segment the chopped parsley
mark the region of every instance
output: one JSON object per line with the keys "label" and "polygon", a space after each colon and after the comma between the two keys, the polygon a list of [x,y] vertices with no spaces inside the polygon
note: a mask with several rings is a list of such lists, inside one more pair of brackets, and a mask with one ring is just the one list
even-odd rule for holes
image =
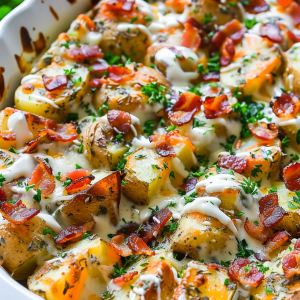
{"label": "chopped parsley", "polygon": [[33,199],[39,203],[41,202],[42,196],[41,195],[42,193],[40,189],[38,189],[36,190],[37,194],[33,195]]}
{"label": "chopped parsley", "polygon": [[258,193],[257,190],[256,186],[254,182],[251,182],[250,178],[246,179],[244,177],[243,181],[240,182],[240,185],[246,194],[249,194],[254,195]]}
{"label": "chopped parsley", "polygon": [[142,94],[143,94],[149,97],[148,102],[150,105],[153,101],[156,102],[157,102],[161,104],[165,107],[167,107],[170,102],[169,102],[164,94],[166,91],[166,87],[160,85],[159,86],[157,82],[151,82],[152,83],[148,84],[147,85],[142,87]]}

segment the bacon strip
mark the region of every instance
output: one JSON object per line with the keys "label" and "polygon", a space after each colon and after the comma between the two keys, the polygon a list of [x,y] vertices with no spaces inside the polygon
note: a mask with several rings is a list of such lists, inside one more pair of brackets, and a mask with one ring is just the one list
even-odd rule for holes
{"label": "bacon strip", "polygon": [[109,110],[107,116],[108,121],[110,125],[114,128],[115,128],[120,132],[124,134],[128,132],[131,128],[131,116],[128,112],[117,110]]}
{"label": "bacon strip", "polygon": [[289,215],[288,214],[283,208],[279,206],[278,200],[278,196],[276,193],[272,193],[262,197],[259,201],[259,214],[260,220],[266,228],[271,228],[275,226],[277,224],[283,219],[285,215]]}
{"label": "bacon strip", "polygon": [[127,240],[127,243],[129,247],[133,252],[136,255],[148,255],[150,256],[155,254],[155,251],[151,250],[147,245],[144,240],[140,238],[137,234],[133,234],[129,236]]}
{"label": "bacon strip", "polygon": [[91,231],[94,227],[96,223],[93,221],[86,223],[82,225],[72,225],[60,231],[55,239],[55,244],[62,244],[68,242],[74,242],[80,240],[85,233]]}
{"label": "bacon strip", "polygon": [[235,49],[233,41],[229,38],[226,38],[222,45],[220,49],[221,54],[220,61],[220,65],[223,67],[228,66],[231,62],[232,61],[235,54]]}
{"label": "bacon strip", "polygon": [[271,103],[272,109],[276,116],[280,118],[294,118],[296,114],[300,111],[300,103],[299,99],[296,95],[292,94],[290,94],[282,93],[281,96]]}
{"label": "bacon strip", "polygon": [[226,156],[222,156],[219,158],[218,165],[226,169],[231,169],[235,171],[235,172],[242,173],[247,167],[247,159],[238,157],[234,155],[228,155]]}
{"label": "bacon strip", "polygon": [[221,96],[213,97],[209,97],[211,96],[206,97],[206,98],[203,104],[205,117],[208,119],[214,119],[218,117],[225,116],[233,112],[233,110],[228,101],[227,102],[228,98],[227,95],[219,95]]}
{"label": "bacon strip", "polygon": [[63,75],[59,75],[54,77],[50,76],[43,75],[42,77],[44,85],[46,89],[47,90],[51,92],[51,91],[63,89],[63,88],[67,87],[69,81],[67,76]]}
{"label": "bacon strip", "polygon": [[89,188],[91,183],[95,178],[94,176],[90,174],[90,175],[80,178],[73,180],[70,185],[65,188],[68,194],[74,194]]}
{"label": "bacon strip", "polygon": [[272,236],[271,231],[267,228],[261,223],[260,223],[257,225],[256,225],[248,220],[248,218],[247,217],[244,224],[244,228],[245,230],[249,235],[262,242],[264,242],[269,238]]}
{"label": "bacon strip", "polygon": [[300,274],[300,239],[298,239],[295,244],[294,246],[294,250],[290,253],[285,256],[282,261],[282,267],[286,278],[289,279],[293,277],[294,275],[299,274]]}
{"label": "bacon strip", "polygon": [[25,204],[22,203],[22,201],[18,201],[18,202],[14,204],[5,202],[1,204],[0,209],[3,217],[10,222],[17,225],[24,224],[35,216],[40,212],[40,210],[27,208]]}
{"label": "bacon strip", "polygon": [[298,191],[300,186],[300,163],[296,162],[289,165],[283,169],[283,178],[286,188],[291,191]]}
{"label": "bacon strip", "polygon": [[83,44],[79,47],[70,47],[70,49],[67,49],[66,52],[66,57],[68,58],[76,61],[90,59],[102,58],[105,56],[104,55],[101,50],[98,46],[92,46]]}
{"label": "bacon strip", "polygon": [[260,35],[267,38],[272,42],[277,43],[281,43],[283,42],[283,38],[279,27],[276,23],[265,23],[260,26]]}
{"label": "bacon strip", "polygon": [[184,24],[184,28],[181,45],[182,46],[189,48],[193,51],[196,52],[199,47],[200,47],[201,43],[201,38],[199,34],[199,30],[200,24],[193,18],[189,18]]}
{"label": "bacon strip", "polygon": [[51,166],[43,159],[38,157],[36,158],[39,163],[39,164],[34,170],[28,183],[28,185],[32,185],[35,184],[34,190],[40,189],[42,193],[41,196],[44,197],[48,196],[54,192],[55,188],[55,181],[53,173],[52,175],[52,170]]}
{"label": "bacon strip", "polygon": [[109,243],[120,256],[125,257],[129,256],[133,254],[133,252],[129,247],[128,245],[123,244],[124,239],[124,235],[125,234],[121,233],[112,238],[110,243]]}
{"label": "bacon strip", "polygon": [[[229,267],[228,272],[229,277],[239,282],[244,285],[248,285],[253,287],[257,287],[262,281],[264,279],[264,275],[260,272],[258,271],[257,267],[253,264],[247,259],[243,258],[238,258],[233,262],[231,263]],[[250,265],[250,271],[246,271],[245,266]]]}
{"label": "bacon strip", "polygon": [[274,140],[278,135],[278,130],[277,126],[273,123],[272,123],[268,125],[266,123],[260,122],[257,122],[253,123],[248,123],[248,127],[253,135],[258,138],[262,140],[269,141]]}

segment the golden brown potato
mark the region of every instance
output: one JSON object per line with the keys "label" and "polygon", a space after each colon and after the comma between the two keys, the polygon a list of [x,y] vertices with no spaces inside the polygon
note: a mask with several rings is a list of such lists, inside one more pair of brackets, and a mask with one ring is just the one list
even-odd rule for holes
{"label": "golden brown potato", "polygon": [[[83,133],[83,144],[86,151],[87,158],[95,168],[103,167],[107,170],[113,170],[118,163],[121,159],[123,155],[129,148],[126,142],[131,142],[136,133],[131,130],[122,136],[122,139],[117,139],[116,137],[118,134],[111,126],[105,117],[92,123]],[[142,132],[141,126],[136,123],[131,125],[133,125],[136,131],[137,135],[140,135]]]}
{"label": "golden brown potato", "polygon": [[[221,254],[226,252],[226,243],[236,243],[234,236],[230,230],[216,219],[199,213],[189,213],[183,215],[179,222],[179,225],[177,229],[171,236],[171,249],[174,251],[188,254],[193,258],[197,260],[201,259],[201,251],[212,256]],[[220,255],[217,259],[221,259]]]}
{"label": "golden brown potato", "polygon": [[112,173],[95,183],[89,188],[81,193],[76,194],[72,200],[64,201],[62,206],[57,213],[57,219],[61,214],[63,220],[68,220],[72,224],[81,224],[84,222],[94,221],[93,216],[108,214],[112,224],[116,225],[118,221],[118,211],[121,194],[121,177],[119,171]]}
{"label": "golden brown potato", "polygon": [[46,244],[43,238],[43,229],[48,228],[44,220],[36,216],[22,225],[17,225],[6,222],[0,225],[0,259],[3,263],[3,267],[11,274],[14,279],[19,280],[25,279],[32,274],[34,270],[37,266],[37,262],[39,258],[47,254]]}
{"label": "golden brown potato", "polygon": [[[155,150],[147,149],[139,149],[127,157],[127,162],[125,166],[125,171],[126,175],[124,179],[126,183],[122,189],[124,193],[127,197],[133,201],[138,204],[148,204],[150,198],[154,196],[163,189],[165,182],[168,177],[170,173],[170,157],[160,157]],[[168,168],[165,168],[164,163],[165,163]]]}
{"label": "golden brown potato", "polygon": [[80,299],[99,299],[110,279],[109,276],[112,272],[112,265],[116,263],[121,259],[108,243],[96,236],[90,236],[68,248],[56,259],[52,260],[36,270],[34,274],[28,280],[28,286],[31,291],[48,300],[65,299],[79,300]]}
{"label": "golden brown potato", "polygon": [[157,82],[157,87],[162,86],[166,88],[166,93],[170,87],[168,82],[165,77],[152,68],[145,66],[139,63],[136,68],[134,65],[126,66],[130,69],[135,73],[133,77],[126,82],[122,84],[103,84],[99,90],[95,94],[93,101],[93,104],[98,110],[105,102],[110,109],[116,109],[126,111],[132,113],[139,112],[140,114],[142,110],[145,115],[145,109],[150,97],[142,93],[142,88],[152,82]]}
{"label": "golden brown potato", "polygon": [[195,299],[195,297],[204,298],[215,300],[219,299],[228,300],[232,299],[236,289],[236,284],[229,278],[225,269],[220,268],[214,269],[212,268],[208,269],[207,265],[195,261],[191,261],[188,266],[184,273],[181,284],[177,287],[172,298],[174,300],[184,299],[189,300]]}

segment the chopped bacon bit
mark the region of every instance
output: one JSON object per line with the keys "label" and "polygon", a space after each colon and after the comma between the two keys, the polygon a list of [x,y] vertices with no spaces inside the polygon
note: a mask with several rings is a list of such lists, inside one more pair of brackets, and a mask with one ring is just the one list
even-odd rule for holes
{"label": "chopped bacon bit", "polygon": [[291,191],[297,191],[299,190],[300,182],[300,163],[296,162],[289,165],[283,169],[283,178],[286,188]]}
{"label": "chopped bacon bit", "polygon": [[[148,221],[144,222],[141,231],[137,234],[146,242],[147,242],[161,230],[172,216],[172,215],[171,211],[167,208],[160,210],[150,217]],[[156,221],[158,220],[159,222]]]}
{"label": "chopped bacon bit", "polygon": [[260,35],[263,37],[268,38],[271,42],[278,43],[282,43],[283,39],[279,26],[275,23],[265,23],[260,26]]}
{"label": "chopped bacon bit", "polygon": [[70,49],[67,49],[66,54],[67,57],[71,59],[76,61],[79,60],[91,59],[102,58],[104,57],[104,55],[101,50],[98,46],[93,46],[87,45],[83,44],[85,45],[81,45],[81,47],[70,47]]}
{"label": "chopped bacon bit", "polygon": [[[134,72],[132,72],[132,70],[126,67],[110,66],[108,68],[108,78],[113,81],[121,84],[126,82],[134,76]],[[107,79],[101,78],[100,81],[101,83],[105,84],[109,83],[109,80]]]}
{"label": "chopped bacon bit", "polygon": [[126,133],[130,130],[131,122],[131,116],[128,112],[117,110],[109,110],[107,116],[108,121],[110,125],[114,128],[115,128],[120,132],[125,134]]}
{"label": "chopped bacon bit", "polygon": [[227,100],[228,99],[227,95],[219,95],[221,96],[213,97],[206,97],[206,98],[203,105],[204,107],[204,113],[206,118],[209,119],[214,119],[218,117],[224,116],[233,112],[232,108]]}
{"label": "chopped bacon bit", "polygon": [[203,75],[203,78],[204,82],[216,82],[220,81],[220,73],[218,72],[210,72],[208,73]]}
{"label": "chopped bacon bit", "polygon": [[[201,38],[199,34],[199,26],[198,22],[193,18],[189,18],[184,24],[184,28],[181,45],[182,46],[189,48],[193,51],[196,52],[199,47],[200,47],[201,43]],[[198,26],[194,26],[195,24],[195,22]]]}
{"label": "chopped bacon bit", "polygon": [[0,207],[1,205],[1,204],[7,201],[7,196],[4,189],[2,188],[0,188]]}
{"label": "chopped bacon bit", "polygon": [[69,178],[72,180],[80,179],[80,178],[88,176],[91,174],[88,170],[84,169],[78,169],[71,171],[66,173],[66,174],[60,176],[60,180],[62,181],[66,181],[68,177]]}
{"label": "chopped bacon bit", "polygon": [[226,156],[222,156],[219,158],[218,165],[226,169],[231,169],[239,173],[243,172],[247,167],[247,159],[238,157],[234,155],[228,155]]}
{"label": "chopped bacon bit", "polygon": [[154,255],[155,253],[155,251],[151,250],[147,245],[145,241],[136,234],[133,234],[129,236],[127,240],[127,243],[129,247],[133,252],[136,255],[142,255],[140,254],[147,255]]}
{"label": "chopped bacon bit", "polygon": [[95,178],[94,176],[90,174],[90,175],[80,178],[76,179],[73,181],[72,181],[70,185],[65,188],[66,192],[69,194],[74,194],[89,188],[91,183]]}
{"label": "chopped bacon bit", "polygon": [[164,134],[160,136],[157,134],[154,135],[150,137],[150,142],[155,142],[155,147],[158,154],[164,157],[171,156],[171,157],[175,157],[176,155],[176,153],[173,147],[172,145],[171,147],[170,141],[167,136],[169,134]]}
{"label": "chopped bacon bit", "polygon": [[300,274],[300,267],[298,262],[300,259],[300,253],[298,252],[293,251],[293,252],[288,254],[283,258],[282,263],[282,267],[286,278],[289,279],[295,275],[298,274]]}
{"label": "chopped bacon bit", "polygon": [[272,105],[272,109],[276,116],[282,118],[294,118],[294,117],[300,110],[300,102],[298,97],[292,94],[290,94],[282,93],[280,97],[275,100],[271,105]]}
{"label": "chopped bacon bit", "polygon": [[243,38],[245,33],[247,32],[247,28],[246,27],[242,27],[239,31],[236,32],[229,36],[229,37],[233,42],[234,44],[238,44],[242,39]]}
{"label": "chopped bacon bit", "polygon": [[121,11],[129,12],[131,11],[133,7],[134,1],[120,0],[110,0],[105,3],[110,9],[114,11],[118,11],[123,12]]}
{"label": "chopped bacon bit", "polygon": [[54,77],[50,76],[43,75],[42,77],[44,85],[46,89],[46,90],[51,91],[62,89],[68,86],[68,77],[64,75],[59,75]]}
{"label": "chopped bacon bit", "polygon": [[99,79],[96,78],[92,79],[90,82],[89,80],[89,85],[94,88],[95,88],[99,87],[102,83],[102,79]]}
{"label": "chopped bacon bit", "polygon": [[248,123],[248,127],[253,135],[258,138],[265,141],[270,141],[275,139],[278,135],[278,130],[277,126],[273,123],[272,123],[268,125],[266,123],[260,122],[257,122],[253,123]]}
{"label": "chopped bacon bit", "polygon": [[198,179],[196,178],[192,178],[186,182],[180,186],[182,187],[181,188],[186,192],[188,192],[194,189],[197,183]]}
{"label": "chopped bacon bit", "polygon": [[278,200],[278,196],[276,193],[272,193],[263,197],[259,200],[259,204],[260,220],[266,228],[271,228],[275,226],[277,224],[283,219],[285,215],[289,215],[288,214],[283,208],[279,206]]}
{"label": "chopped bacon bit", "polygon": [[268,255],[281,246],[289,239],[290,235],[285,231],[282,231],[275,233],[267,242],[264,248],[261,252],[256,253],[255,256],[258,260],[263,261],[269,261],[270,259]]}
{"label": "chopped bacon bit", "polygon": [[97,64],[94,64],[90,67],[91,69],[92,70],[88,69],[93,73],[103,72],[109,69],[107,68],[109,67],[108,64],[100,63],[95,63]]}
{"label": "chopped bacon bit", "polygon": [[269,229],[268,229],[261,223],[260,223],[257,225],[256,225],[248,220],[248,218],[247,217],[244,224],[244,228],[247,233],[254,238],[260,241],[264,242],[269,238],[271,237],[271,233]]}
{"label": "chopped bacon bit", "polygon": [[296,251],[300,250],[300,239],[298,239],[295,244],[294,246],[294,250],[298,250]]}
{"label": "chopped bacon bit", "polygon": [[112,238],[110,243],[109,244],[113,247],[117,254],[118,254],[123,257],[125,257],[129,256],[133,254],[133,252],[129,247],[128,245],[123,244],[124,239],[124,235],[125,234],[121,233]]}
{"label": "chopped bacon bit", "polygon": [[[262,281],[264,279],[264,275],[260,272],[258,270],[256,266],[252,265],[251,262],[247,259],[243,258],[238,258],[233,262],[231,263],[229,267],[228,272],[229,277],[239,282],[244,285],[248,285],[253,287],[257,287]],[[245,266],[250,265],[251,263],[251,271],[246,271]]]}
{"label": "chopped bacon bit", "polygon": [[201,102],[201,97],[193,93],[189,92],[186,92],[181,94],[179,98],[173,107],[172,109],[173,110],[168,112],[168,115],[172,123],[178,126],[181,126],[190,122],[192,119],[195,113],[199,111],[201,107],[202,101]]}
{"label": "chopped bacon bit", "polygon": [[82,225],[74,225],[74,224],[60,231],[55,239],[55,244],[60,244],[71,241],[72,242],[74,242],[80,240],[85,233],[91,231],[94,227],[96,223],[93,221],[89,222],[88,222]]}
{"label": "chopped bacon bit", "polygon": [[224,67],[230,64],[233,59],[235,52],[235,50],[233,42],[230,38],[226,38],[222,45],[220,49],[221,55],[220,60],[220,64],[223,68]]}
{"label": "chopped bacon bit", "polygon": [[289,14],[293,20],[294,26],[296,26],[297,27],[300,23],[300,8],[299,4],[294,1],[285,9],[285,10],[287,14]]}
{"label": "chopped bacon bit", "polygon": [[81,20],[85,22],[89,28],[89,30],[93,31],[97,28],[96,27],[94,23],[88,16],[84,14],[80,14],[76,19],[77,20],[81,21]]}
{"label": "chopped bacon bit", "polygon": [[285,8],[289,6],[292,2],[294,0],[277,0],[277,3],[280,7]]}
{"label": "chopped bacon bit", "polygon": [[22,203],[22,201],[18,201],[18,202],[14,204],[5,202],[4,203],[2,202],[0,206],[0,209],[3,217],[10,222],[17,225],[23,224],[34,217],[35,216],[40,212],[40,210],[27,208],[25,204]]}
{"label": "chopped bacon bit", "polygon": [[123,234],[129,235],[136,232],[138,230],[139,226],[137,223],[131,222],[129,223],[128,223],[123,227],[117,231],[118,236],[119,235],[125,233]]}
{"label": "chopped bacon bit", "polygon": [[212,40],[213,45],[219,49],[222,45],[226,38],[226,33],[223,31],[218,31],[213,35]]}
{"label": "chopped bacon bit", "polygon": [[252,14],[256,14],[264,12],[268,10],[269,8],[269,6],[265,0],[249,0],[249,4],[245,6],[245,10],[250,13]]}
{"label": "chopped bacon bit", "polygon": [[113,278],[113,283],[118,284],[127,283],[125,282],[131,281],[137,274],[138,276],[138,271],[130,271],[132,272],[128,272],[125,274],[121,275],[121,276],[114,279]]}
{"label": "chopped bacon bit", "polygon": [[34,170],[28,183],[28,185],[32,185],[35,184],[34,190],[40,189],[42,193],[41,194],[42,197],[45,197],[51,194],[52,194],[55,189],[55,181],[53,173],[52,175],[52,170],[51,166],[43,159],[38,157],[36,158],[39,163],[39,164]]}
{"label": "chopped bacon bit", "polygon": [[296,34],[293,32],[289,30],[286,32],[286,33],[289,39],[290,39],[294,42],[296,42],[294,43],[300,42],[300,34]]}

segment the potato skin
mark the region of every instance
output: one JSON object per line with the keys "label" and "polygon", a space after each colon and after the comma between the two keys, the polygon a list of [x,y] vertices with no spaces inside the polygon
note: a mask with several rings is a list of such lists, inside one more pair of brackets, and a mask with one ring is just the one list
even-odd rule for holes
{"label": "potato skin", "polygon": [[285,59],[286,65],[284,69],[283,77],[283,81],[285,86],[285,89],[292,92],[296,94],[300,94],[300,70],[299,72],[300,65],[299,60],[300,56],[300,52],[298,47],[291,47],[291,50],[285,53]]}
{"label": "potato skin", "polygon": [[47,252],[43,238],[43,229],[47,227],[46,222],[37,216],[22,225],[15,225],[11,223],[3,223],[0,227],[0,258],[3,262],[3,267],[11,274],[14,279],[19,280],[25,279],[32,274],[37,265],[37,258],[47,253]]}

